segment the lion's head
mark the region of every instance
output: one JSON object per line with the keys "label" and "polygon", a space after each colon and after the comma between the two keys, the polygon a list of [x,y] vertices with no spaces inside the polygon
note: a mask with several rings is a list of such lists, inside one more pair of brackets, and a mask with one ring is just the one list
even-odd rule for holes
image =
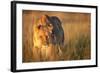
{"label": "lion's head", "polygon": [[44,16],[41,16],[39,20],[35,26],[34,29],[34,37],[33,42],[34,40],[34,46],[39,47],[41,47],[43,45],[48,45],[52,43],[53,43],[53,37],[54,39],[53,30],[53,26],[51,22],[50,24],[49,17],[46,15],[42,15]]}

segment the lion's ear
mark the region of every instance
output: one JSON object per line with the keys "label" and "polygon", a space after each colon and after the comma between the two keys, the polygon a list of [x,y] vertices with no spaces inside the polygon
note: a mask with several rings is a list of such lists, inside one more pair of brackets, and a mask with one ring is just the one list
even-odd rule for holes
{"label": "lion's ear", "polygon": [[36,25],[37,21],[37,17],[33,16],[32,19],[32,24],[35,25]]}
{"label": "lion's ear", "polygon": [[41,19],[42,23],[45,24],[46,22],[46,18],[47,20],[46,15],[43,15]]}
{"label": "lion's ear", "polygon": [[39,20],[38,23],[38,24],[45,25],[48,21],[48,17],[50,16],[46,15],[42,15]]}

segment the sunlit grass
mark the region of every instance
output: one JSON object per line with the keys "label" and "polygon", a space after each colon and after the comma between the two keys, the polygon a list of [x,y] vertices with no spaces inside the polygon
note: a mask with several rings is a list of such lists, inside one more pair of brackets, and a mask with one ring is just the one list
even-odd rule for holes
{"label": "sunlit grass", "polygon": [[91,52],[90,54],[91,50],[91,46],[90,48],[91,44],[91,38],[90,34],[91,36],[90,32],[90,28],[89,24],[85,23],[86,24],[71,24],[73,23],[69,24],[71,23],[67,24],[64,26],[63,27],[65,31],[64,30],[65,36],[65,45],[63,49],[64,60],[75,60],[90,59],[91,57]]}

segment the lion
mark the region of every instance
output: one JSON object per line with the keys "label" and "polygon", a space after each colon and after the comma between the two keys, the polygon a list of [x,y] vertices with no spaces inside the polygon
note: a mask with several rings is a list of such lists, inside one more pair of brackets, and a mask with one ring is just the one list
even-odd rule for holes
{"label": "lion", "polygon": [[36,25],[33,26],[33,42],[34,46],[32,50],[33,50],[33,54],[36,61],[50,61],[59,60],[59,56],[62,54],[61,47],[63,46],[64,40],[64,33],[63,29],[61,25],[61,22],[59,18],[55,16],[51,16],[51,17],[47,15],[42,15],[39,19]]}

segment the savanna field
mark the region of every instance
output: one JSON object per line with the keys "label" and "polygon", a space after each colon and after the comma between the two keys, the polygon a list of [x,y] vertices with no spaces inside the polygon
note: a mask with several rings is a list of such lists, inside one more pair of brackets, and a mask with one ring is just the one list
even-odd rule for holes
{"label": "savanna field", "polygon": [[[35,11],[23,10],[23,14],[22,18],[23,20],[23,24],[22,22],[23,26],[22,31],[23,31],[22,38],[23,50],[22,48],[23,52],[23,62],[34,62],[41,61],[39,56],[37,55],[41,54],[36,51],[38,50],[34,50],[34,54],[32,51],[33,45],[34,47],[33,42],[33,25],[37,22],[39,17],[44,14],[46,14],[50,16],[56,16],[61,20],[62,24],[61,24],[63,28],[64,32],[64,45],[62,49],[61,47],[62,55],[58,55],[58,53],[53,53],[56,54],[51,56],[56,56],[53,58],[57,58],[56,61],[64,60],[68,61],[73,60],[83,60],[90,59],[91,57],[91,25],[90,21],[91,15],[87,13],[83,13],[67,12],[58,12],[42,11]],[[52,51],[52,54],[54,50],[53,48],[49,51]],[[54,61],[56,60],[52,60],[50,61]],[[47,61],[49,61],[48,59]]]}

